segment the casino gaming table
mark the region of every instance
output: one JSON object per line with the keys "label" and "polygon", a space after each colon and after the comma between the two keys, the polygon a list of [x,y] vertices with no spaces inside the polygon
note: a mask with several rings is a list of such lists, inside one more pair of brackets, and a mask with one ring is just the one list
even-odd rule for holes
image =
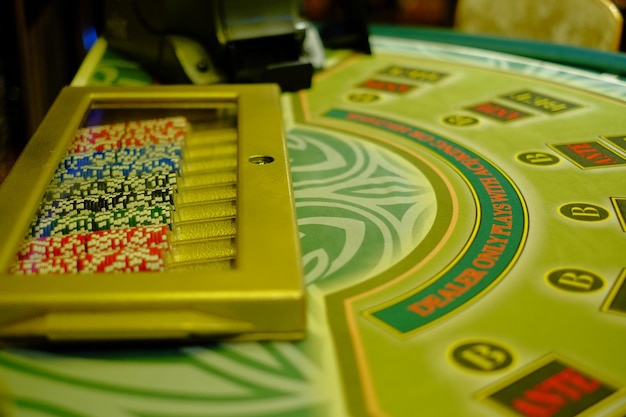
{"label": "casino gaming table", "polygon": [[[282,99],[307,291],[307,336],[300,342],[229,343],[75,348],[7,349],[0,351],[0,389],[4,414],[19,416],[109,417],[290,416],[622,416],[626,414],[626,89],[624,56],[552,45],[470,37],[452,33],[427,36],[418,30],[379,27],[371,29],[372,56],[329,51],[327,68],[315,75],[312,89],[283,95]],[[152,80],[139,66],[108,51],[102,39],[89,55],[74,81],[74,85],[146,85]]]}

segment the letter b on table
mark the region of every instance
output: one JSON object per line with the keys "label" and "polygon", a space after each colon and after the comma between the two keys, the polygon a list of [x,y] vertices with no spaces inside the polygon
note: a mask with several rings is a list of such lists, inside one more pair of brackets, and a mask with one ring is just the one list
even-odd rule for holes
{"label": "letter b on table", "polygon": [[508,350],[494,343],[478,341],[461,344],[452,351],[451,356],[455,363],[465,368],[477,371],[486,372],[492,372],[507,368],[513,361],[513,356]]}
{"label": "letter b on table", "polygon": [[591,272],[579,269],[571,268],[562,268],[550,272],[547,276],[547,281],[553,286],[560,289],[571,292],[593,292],[603,287],[604,281],[601,277]]}

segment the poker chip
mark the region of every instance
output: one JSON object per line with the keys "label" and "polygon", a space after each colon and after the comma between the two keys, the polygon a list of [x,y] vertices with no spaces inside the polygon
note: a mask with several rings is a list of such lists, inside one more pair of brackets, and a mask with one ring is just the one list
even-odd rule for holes
{"label": "poker chip", "polygon": [[[164,269],[164,254],[171,250],[170,233],[183,162],[183,141],[188,131],[187,120],[182,117],[176,117],[88,127],[78,130],[64,158],[60,161],[31,226],[29,235],[18,250],[16,261],[11,270],[18,274],[41,274],[144,271],[158,271]],[[212,201],[209,205],[187,206],[180,220],[200,220],[234,216],[236,171],[236,144],[232,140],[232,132],[228,131],[217,138],[211,146],[198,142],[188,152],[189,179],[184,188],[191,202]],[[216,223],[212,223],[207,231],[207,225],[198,229],[201,237],[232,236],[232,230],[213,230]],[[178,233],[179,253],[184,243]]]}
{"label": "poker chip", "polygon": [[168,204],[161,204],[150,207],[141,207],[129,209],[118,210],[103,212],[92,214],[92,231],[106,230],[120,228],[142,226],[171,225],[171,206]]}
{"label": "poker chip", "polygon": [[95,232],[85,235],[86,253],[95,253],[142,247],[149,248],[159,248],[163,250],[168,249],[168,240],[167,238],[170,228],[166,225],[154,226],[126,228]]}
{"label": "poker chip", "polygon": [[140,176],[155,173],[165,173],[174,172],[180,175],[180,165],[178,157],[160,157],[152,159],[142,159],[134,161],[124,162],[117,162],[100,166],[92,165],[64,169],[56,171],[53,177],[52,184],[54,185],[65,182],[88,181],[112,178],[123,178],[133,176]]}
{"label": "poker chip", "polygon": [[79,129],[73,139],[67,153],[77,153],[118,149],[126,147],[138,147],[169,142],[178,142],[183,140],[188,130],[187,120],[183,117],[173,117],[160,119],[137,121],[90,127]]}
{"label": "poker chip", "polygon": [[78,215],[120,209],[127,209],[146,206],[151,206],[166,203],[173,204],[173,197],[174,191],[170,188],[161,188],[157,189],[128,192],[113,194],[95,195],[70,199],[63,199],[48,201],[44,202],[40,208],[39,217],[61,217],[71,215]]}
{"label": "poker chip", "polygon": [[75,259],[71,258],[55,257],[57,258],[49,258],[41,260],[26,260],[17,262],[9,268],[9,273],[21,275],[40,274],[53,274],[78,273],[78,265]]}
{"label": "poker chip", "polygon": [[140,226],[129,228],[114,229],[87,233],[77,233],[65,235],[26,239],[19,248],[17,255],[18,261],[33,260],[40,260],[57,257],[73,257],[85,253],[94,253],[104,251],[111,251],[131,248],[156,247],[164,250],[168,248],[168,234],[170,229],[168,225],[159,225],[155,226]]}
{"label": "poker chip", "polygon": [[152,206],[145,206],[105,211],[72,213],[61,215],[54,213],[46,217],[38,217],[32,222],[29,236],[35,238],[65,235],[72,233],[79,233],[129,227],[157,225],[170,225],[172,207],[169,202],[164,204],[156,204]]}
{"label": "poker chip", "polygon": [[88,253],[77,258],[77,269],[79,273],[96,273],[131,272],[153,272],[162,271],[164,267],[163,251],[159,248],[134,248],[131,250],[124,249],[118,251],[110,252]]}
{"label": "poker chip", "polygon": [[88,232],[93,230],[93,213],[85,215],[77,215],[58,217],[39,218],[32,227],[31,232],[32,237],[37,237],[60,236],[80,232]]}
{"label": "poker chip", "polygon": [[116,162],[129,162],[138,160],[142,158],[149,159],[154,159],[160,157],[173,157],[175,156],[180,157],[182,154],[182,146],[178,143],[171,143],[167,144],[155,144],[142,147],[127,147],[114,151]]}
{"label": "poker chip", "polygon": [[9,272],[13,274],[25,275],[34,274],[53,274],[111,272],[155,272],[164,270],[164,251],[160,248],[153,247],[149,248],[141,248],[123,249],[109,252],[87,253],[82,253],[72,257],[60,257],[32,260],[24,260],[17,262],[10,267]]}
{"label": "poker chip", "polygon": [[75,135],[68,149],[68,153],[79,153],[95,151],[101,151],[117,149],[121,146],[121,138],[124,132],[123,123],[116,125],[109,125],[85,128],[79,129]]}
{"label": "poker chip", "polygon": [[60,162],[53,178],[52,184],[79,180],[86,181],[93,179],[114,178],[142,175],[159,172],[180,172],[179,163],[182,152],[181,144],[176,143],[161,145],[153,145],[142,148],[126,148],[117,150],[68,155]]}
{"label": "poker chip", "polygon": [[64,168],[58,169],[54,174],[52,182],[55,183],[59,183],[73,181],[86,181],[94,179],[99,179],[111,177],[110,172],[111,172],[110,165],[99,166],[89,165],[90,166]]}
{"label": "poker chip", "polygon": [[177,188],[178,174],[172,171],[160,173],[159,172],[135,176],[99,179],[90,181],[60,183],[48,188],[44,196],[44,201],[48,201],[97,195],[117,194],[128,192],[137,192],[161,188],[170,188],[174,193]]}
{"label": "poker chip", "polygon": [[17,256],[18,260],[22,261],[29,260],[39,260],[57,257],[71,257],[86,252],[86,243],[87,239],[85,234],[72,234],[64,236],[28,239],[23,242],[18,251]]}
{"label": "poker chip", "polygon": [[175,172],[179,174],[180,170],[179,158],[175,157],[165,157],[165,156],[152,159],[142,159],[126,162],[119,162],[110,166],[109,176],[113,178],[146,175],[144,174]]}
{"label": "poker chip", "polygon": [[117,158],[117,151],[96,151],[98,152],[83,153],[79,153],[67,155],[60,161],[58,170],[69,169],[76,169],[81,167],[93,165],[100,166],[108,164],[115,163]]}

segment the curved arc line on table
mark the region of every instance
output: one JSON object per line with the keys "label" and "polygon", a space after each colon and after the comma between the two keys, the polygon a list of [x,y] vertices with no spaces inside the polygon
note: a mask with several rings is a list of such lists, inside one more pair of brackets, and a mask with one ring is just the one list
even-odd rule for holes
{"label": "curved arc line on table", "polygon": [[[428,131],[395,120],[368,114],[338,109],[332,109],[325,116],[351,121],[398,135],[426,148],[454,169],[466,182],[472,192],[479,213],[477,217],[476,228],[467,245],[448,270],[443,271],[434,278],[415,289],[393,299],[381,306],[370,308],[366,313],[372,315],[393,308],[429,288],[435,288],[444,276],[455,268],[469,268],[462,265],[463,258],[473,249],[479,255],[492,236],[501,234],[493,231],[493,227],[498,220],[496,214],[501,208],[496,209],[496,203],[505,202],[510,207],[507,211],[511,220],[510,230],[502,234],[508,236],[501,254],[490,267],[479,268],[476,264],[477,256],[468,258],[476,268],[485,269],[479,283],[453,300],[451,309],[443,309],[435,317],[420,324],[416,324],[406,331],[394,325],[401,335],[408,335],[446,316],[484,293],[496,283],[508,272],[519,256],[526,240],[528,220],[528,214],[524,200],[519,190],[508,176],[500,169],[484,157],[464,146]],[[495,180],[504,193],[504,200],[493,198],[485,185],[481,186],[483,178]],[[476,165],[481,168],[472,169],[444,150],[449,146],[476,161]],[[387,122],[391,126],[412,128],[399,133],[385,128]],[[362,299],[374,290],[369,290],[366,295],[362,293],[347,299]],[[454,273],[458,275],[463,271],[458,271]],[[393,326],[389,320],[386,324]]]}
{"label": "curved arc line on table", "polygon": [[[454,145],[470,154],[478,157],[492,175],[497,174],[500,178],[500,183],[511,187],[511,197],[517,197],[517,201],[513,203],[515,207],[515,217],[520,216],[521,227],[518,227],[517,240],[513,239],[513,253],[496,268],[494,276],[488,281],[486,286],[450,311],[435,319],[437,322],[462,308],[471,301],[485,294],[504,277],[519,257],[527,237],[528,213],[526,207],[519,190],[507,175],[485,158],[464,147],[451,142]],[[427,260],[434,256],[434,251],[416,266],[398,277],[380,286],[354,296],[343,299],[344,310],[355,353],[358,366],[358,371],[361,375],[360,381],[364,393],[363,398],[368,405],[368,409],[379,415],[383,415],[375,399],[375,392],[372,381],[363,368],[366,364],[366,357],[363,347],[354,339],[358,340],[356,318],[351,311],[352,304],[358,300],[393,285],[409,276]],[[436,281],[448,270],[452,269],[455,265],[468,251],[469,247],[473,245],[481,222],[481,208],[480,200],[471,181],[464,175],[460,175],[468,185],[476,204],[477,214],[479,221],[475,223],[475,227],[470,238],[460,253],[456,256],[454,261],[441,273],[420,287],[420,289]],[[442,159],[456,171],[461,174],[452,161],[446,161],[442,155],[437,156]],[[342,290],[330,296],[341,298],[340,294],[346,291]],[[489,205],[493,204],[487,194],[483,199],[488,201]],[[439,136],[433,134],[435,138],[442,139],[450,143],[450,141]],[[445,240],[439,242],[438,248],[442,248]],[[382,141],[397,147],[398,143],[392,143],[382,140]],[[376,137],[376,141],[381,141],[381,137]],[[428,134],[432,132],[420,130]],[[496,220],[493,215],[492,223]],[[487,193],[486,189],[480,193]],[[357,132],[363,136],[362,131]],[[452,233],[450,228],[447,233]],[[367,280],[370,285],[372,280]],[[486,241],[487,237],[482,238]]]}
{"label": "curved arc line on table", "polygon": [[[360,130],[346,129],[344,125],[343,130],[350,133],[369,138],[375,143],[383,143],[395,149],[400,149],[401,153],[410,155],[419,160],[435,172],[446,187],[452,200],[449,226],[443,234],[435,248],[428,251],[427,255],[417,264],[393,281],[383,285],[392,285],[410,275],[441,251],[452,234],[459,217],[459,204],[456,195],[452,192],[454,188],[442,172],[429,161],[422,156],[394,141],[390,141],[367,133]],[[356,379],[361,387],[362,394],[361,399],[369,411],[381,416],[385,415],[377,403],[373,384],[369,375],[363,374],[366,362],[365,353],[361,345],[354,345],[355,361],[358,365],[356,370],[362,377]],[[300,92],[298,98],[302,109],[305,123],[316,126],[339,128],[333,124],[328,124],[323,121],[311,119],[306,100],[306,92]],[[349,309],[345,309],[344,313],[348,322],[353,319],[348,313]],[[365,283],[357,284],[361,286],[367,284],[381,275],[379,274]],[[475,234],[476,226],[472,228],[471,236]],[[477,205],[476,207],[476,217],[480,216]],[[412,253],[420,249],[420,244]],[[345,290],[332,294],[333,296]],[[410,258],[410,254],[404,258]],[[336,338],[338,332],[334,332]]]}
{"label": "curved arc line on table", "polygon": [[[34,365],[30,363],[26,363],[16,358],[12,359],[7,358],[9,354],[5,353],[0,356],[0,365],[28,375],[36,376],[85,388],[91,388],[100,391],[140,396],[141,397],[191,401],[204,401],[208,402],[217,401],[224,401],[223,397],[212,398],[208,395],[177,393],[170,393],[162,391],[152,391],[148,389],[128,387],[105,382],[99,382],[91,381],[73,376],[64,375],[57,371],[49,370]],[[267,392],[260,397],[272,397]],[[197,363],[191,358],[190,363],[194,365]],[[204,370],[209,367],[205,365],[199,368]],[[220,375],[217,371],[213,373]]]}
{"label": "curved arc line on table", "polygon": [[64,417],[88,417],[84,414],[79,414],[66,408],[62,408],[55,405],[46,403],[42,401],[21,396],[13,399],[16,409],[29,410],[36,413],[39,412],[44,413],[49,416]]}

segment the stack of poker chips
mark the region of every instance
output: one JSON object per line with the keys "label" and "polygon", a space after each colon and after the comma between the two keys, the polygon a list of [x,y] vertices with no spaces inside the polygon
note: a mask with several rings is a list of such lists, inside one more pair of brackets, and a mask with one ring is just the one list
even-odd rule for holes
{"label": "stack of poker chips", "polygon": [[65,156],[60,163],[43,198],[38,212],[31,225],[30,232],[19,251],[11,272],[16,274],[145,271],[159,271],[164,269],[164,255],[168,248],[167,235],[171,227],[173,202],[181,167],[182,143],[187,131],[187,120],[181,117],[137,121],[78,129]]}
{"label": "stack of poker chips", "polygon": [[168,249],[167,236],[170,228],[166,225],[159,226],[141,226],[86,233],[75,233],[47,237],[31,238],[24,241],[18,252],[18,261],[14,266],[13,273],[66,273],[89,272],[144,271],[158,271],[163,269],[163,252]]}

